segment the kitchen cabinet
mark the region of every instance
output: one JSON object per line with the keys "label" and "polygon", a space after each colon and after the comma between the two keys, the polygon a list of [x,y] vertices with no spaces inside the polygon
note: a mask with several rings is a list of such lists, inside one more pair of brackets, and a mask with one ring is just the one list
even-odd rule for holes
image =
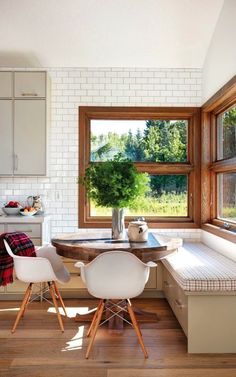
{"label": "kitchen cabinet", "polygon": [[26,100],[16,100],[14,106],[15,121],[14,128],[14,149],[15,155],[14,170],[14,174],[21,175],[33,174],[34,175],[46,173],[46,130],[45,126],[46,112],[46,105],[45,100],[32,100],[28,99]]}
{"label": "kitchen cabinet", "polygon": [[[47,165],[46,161],[47,155],[47,124],[49,117],[49,80],[46,72],[30,71],[15,71],[13,72],[0,72],[0,125],[1,145],[0,158],[1,156],[0,169],[0,175],[17,176],[45,176],[47,173]],[[1,88],[1,79],[3,83],[3,88]]]}
{"label": "kitchen cabinet", "polygon": [[14,87],[14,97],[17,98],[29,98],[46,97],[46,77],[45,72],[28,72],[30,71],[25,72],[19,71],[21,72],[15,72]]}
{"label": "kitchen cabinet", "polygon": [[0,98],[11,98],[13,93],[13,79],[12,77],[13,73],[9,71],[0,71]]}
{"label": "kitchen cabinet", "polygon": [[188,298],[169,272],[166,268],[164,268],[163,275],[163,289],[165,296],[168,301],[168,302],[176,316],[186,336],[188,336]]}
{"label": "kitchen cabinet", "polygon": [[9,174],[10,171],[12,171],[13,163],[13,121],[12,100],[7,100],[1,99],[0,102],[0,138],[1,142],[0,147],[0,170],[1,174]]}

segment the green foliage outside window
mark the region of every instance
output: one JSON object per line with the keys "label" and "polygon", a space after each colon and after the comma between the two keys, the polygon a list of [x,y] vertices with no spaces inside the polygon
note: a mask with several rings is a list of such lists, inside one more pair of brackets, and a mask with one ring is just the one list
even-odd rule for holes
{"label": "green foliage outside window", "polygon": [[[156,162],[163,163],[180,162],[187,162],[187,121],[183,120],[178,120],[174,121],[168,120],[148,120],[142,133],[139,128],[134,135],[130,129],[125,133],[121,135],[115,132],[102,133],[105,129],[101,129],[101,135],[91,135],[91,161],[103,162],[113,158],[117,153],[121,153],[125,157],[135,162]],[[186,176],[182,175],[167,176],[159,175],[156,176],[152,175],[150,184],[151,186],[152,196],[159,196],[170,193],[180,194],[186,193]]]}
{"label": "green foliage outside window", "polygon": [[223,113],[219,115],[218,120],[218,159],[235,157],[236,153],[236,105]]}

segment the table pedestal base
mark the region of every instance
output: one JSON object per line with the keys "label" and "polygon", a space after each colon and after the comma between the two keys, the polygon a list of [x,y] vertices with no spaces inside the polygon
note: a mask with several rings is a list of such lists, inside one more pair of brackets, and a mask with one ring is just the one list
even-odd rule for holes
{"label": "table pedestal base", "polygon": [[[137,321],[140,323],[154,323],[159,321],[160,319],[156,313],[144,311],[136,307],[134,307],[134,311],[136,316]],[[123,330],[125,322],[120,318],[116,316],[114,316],[107,322],[108,324],[109,329],[116,330]],[[76,314],[75,321],[83,323],[83,322],[87,322],[91,323],[93,317],[95,313],[96,307],[92,312],[84,314]],[[105,320],[110,314],[105,312],[104,311],[101,322]],[[122,312],[124,317],[126,320],[130,321],[129,314],[124,312]],[[120,315],[122,315],[121,312]]]}

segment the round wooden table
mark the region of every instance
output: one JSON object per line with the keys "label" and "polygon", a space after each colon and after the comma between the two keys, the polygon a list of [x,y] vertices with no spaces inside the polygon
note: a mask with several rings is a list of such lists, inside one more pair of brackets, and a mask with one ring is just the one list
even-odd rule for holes
{"label": "round wooden table", "polygon": [[114,250],[121,250],[130,252],[144,262],[153,261],[155,262],[163,258],[175,250],[182,245],[182,240],[179,238],[172,239],[168,237],[161,236],[155,233],[149,232],[148,238],[147,242],[138,242],[140,243],[130,242],[127,238],[123,240],[115,240],[110,237],[111,232],[107,230],[92,230],[88,232],[62,234],[52,239],[52,243],[56,248],[58,254],[64,257],[79,260],[90,262],[103,252]]}

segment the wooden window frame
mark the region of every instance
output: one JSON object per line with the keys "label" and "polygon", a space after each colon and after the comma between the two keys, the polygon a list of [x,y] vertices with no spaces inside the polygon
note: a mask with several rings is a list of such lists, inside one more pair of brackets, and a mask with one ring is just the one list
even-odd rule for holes
{"label": "wooden window frame", "polygon": [[202,209],[202,228],[207,231],[224,238],[232,242],[236,243],[236,224],[227,220],[230,225],[231,231],[224,228],[225,220],[218,219],[217,216],[218,209],[217,208],[217,173],[223,173],[236,172],[236,157],[233,157],[225,159],[217,160],[217,116],[229,108],[236,103],[236,75],[227,83],[212,97],[202,106],[202,158],[201,171],[202,193],[201,197]]}
{"label": "wooden window frame", "polygon": [[[199,228],[201,223],[200,214],[200,108],[196,107],[160,107],[156,108],[150,107],[107,107],[79,106],[79,176],[85,175],[85,170],[89,163],[90,155],[90,120],[95,119],[123,119],[127,120],[166,119],[181,119],[188,120],[189,127],[188,146],[188,161],[185,163],[143,163],[139,162],[135,163],[139,171],[155,174],[188,174],[188,204],[189,212],[188,217],[159,217],[155,219],[146,217],[150,228]],[[111,220],[107,217],[90,217],[89,212],[89,204],[87,200],[85,189],[82,185],[79,185],[79,217],[78,219],[80,228],[104,228],[111,227]],[[131,218],[126,217],[126,226]]]}

